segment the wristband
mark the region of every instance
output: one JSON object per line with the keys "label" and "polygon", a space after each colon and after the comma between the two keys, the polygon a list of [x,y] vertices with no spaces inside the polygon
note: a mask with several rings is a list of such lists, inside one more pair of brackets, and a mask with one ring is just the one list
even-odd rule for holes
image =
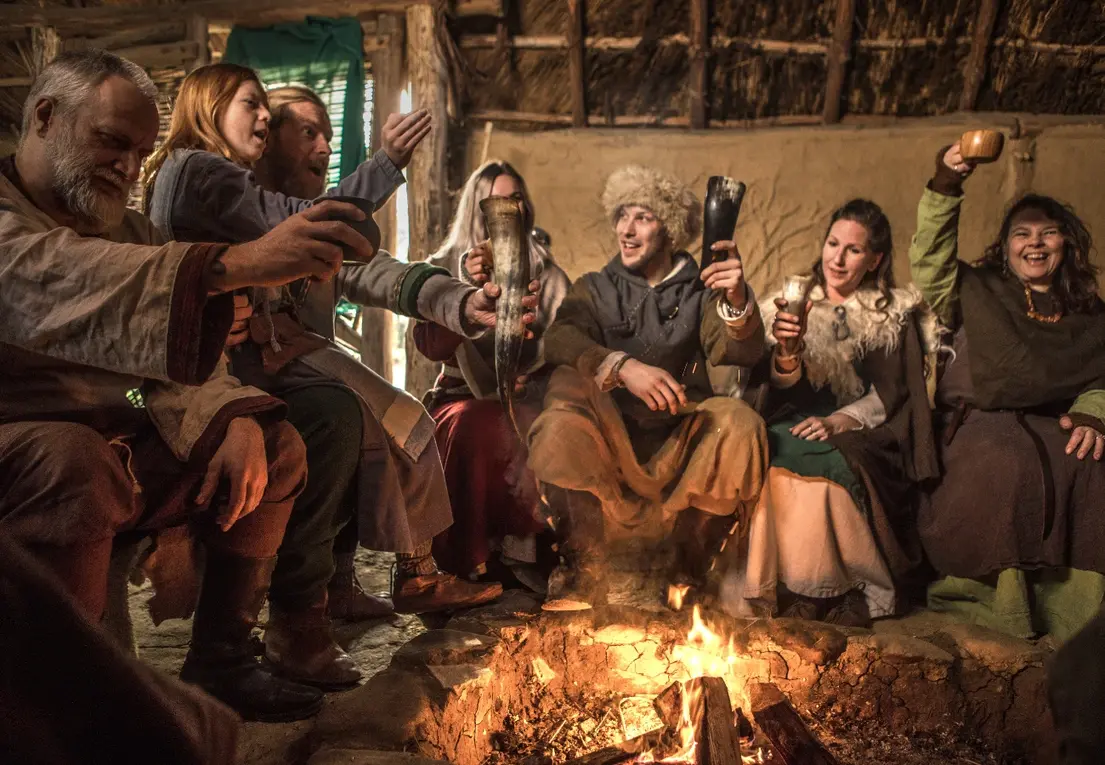
{"label": "wristband", "polygon": [[631,358],[628,354],[625,355],[615,363],[611,370],[610,375],[617,387],[625,387],[620,377],[620,372],[623,366]]}

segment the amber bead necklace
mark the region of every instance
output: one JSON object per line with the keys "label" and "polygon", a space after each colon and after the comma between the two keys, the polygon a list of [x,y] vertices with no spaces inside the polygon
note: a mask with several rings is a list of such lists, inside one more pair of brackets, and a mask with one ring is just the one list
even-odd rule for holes
{"label": "amber bead necklace", "polygon": [[1027,314],[1029,318],[1045,323],[1054,324],[1058,322],[1063,316],[1063,312],[1061,308],[1055,313],[1047,315],[1041,314],[1037,312],[1035,307],[1031,289],[1027,283],[1024,286],[1027,305]]}

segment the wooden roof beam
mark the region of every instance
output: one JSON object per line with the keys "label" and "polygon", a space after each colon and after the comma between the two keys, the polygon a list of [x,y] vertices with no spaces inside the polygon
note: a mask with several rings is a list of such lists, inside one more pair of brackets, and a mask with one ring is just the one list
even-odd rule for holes
{"label": "wooden roof beam", "polygon": [[691,0],[690,24],[691,28],[690,45],[690,121],[692,128],[702,129],[707,126],[708,57],[711,47],[709,24],[709,0]]}
{"label": "wooden roof beam", "polygon": [[840,122],[842,107],[841,103],[848,61],[851,57],[856,0],[837,0],[836,16],[827,64],[827,73],[823,111],[823,118],[826,125]]}
{"label": "wooden roof beam", "polygon": [[64,34],[89,34],[92,30],[164,22],[168,14],[197,15],[216,22],[259,26],[289,20],[300,20],[309,15],[328,16],[352,16],[372,12],[402,12],[413,6],[427,4],[424,0],[249,0],[192,0],[174,5],[73,7],[60,5],[43,6],[5,3],[0,5],[0,27],[54,27]]}
{"label": "wooden roof beam", "polygon": [[[824,55],[829,47],[818,42],[794,42],[730,37],[716,34],[710,40],[710,46],[715,49],[724,48],[734,45],[765,52],[807,55]],[[561,35],[517,35],[508,39],[510,47],[520,50],[563,50],[569,47],[568,37]],[[584,48],[590,50],[630,51],[639,47],[643,40],[642,36],[620,37],[589,36],[584,39]],[[494,48],[500,43],[495,35],[473,35],[460,35],[458,45],[463,49]],[[655,41],[662,45],[690,46],[690,36],[681,33],[663,37]]]}
{"label": "wooden roof beam", "polygon": [[964,76],[964,84],[958,108],[963,111],[974,111],[985,73],[990,42],[996,21],[998,8],[998,0],[981,0],[974,27],[970,52],[965,65]]}

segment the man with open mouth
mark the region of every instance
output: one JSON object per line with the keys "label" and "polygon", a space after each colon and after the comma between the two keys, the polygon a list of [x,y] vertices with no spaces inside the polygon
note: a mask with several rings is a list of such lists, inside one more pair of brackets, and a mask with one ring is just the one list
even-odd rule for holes
{"label": "man with open mouth", "polygon": [[530,464],[556,517],[563,563],[550,579],[546,610],[580,610],[605,602],[604,542],[620,536],[656,540],[675,527],[679,559],[668,589],[683,592],[704,585],[709,563],[735,522],[738,509],[758,496],[766,467],[767,444],[763,421],[743,401],[714,395],[707,373],[707,363],[752,366],[764,352],[765,336],[760,314],[746,282],[736,245],[731,241],[715,243],[715,262],[702,271],[685,249],[697,236],[701,208],[692,192],[676,179],[649,168],[632,166],[617,170],[607,182],[602,203],[616,234],[619,250],[601,272],[587,274],[574,283],[544,338],[547,363],[559,366],[550,379],[544,409],[530,430]]}

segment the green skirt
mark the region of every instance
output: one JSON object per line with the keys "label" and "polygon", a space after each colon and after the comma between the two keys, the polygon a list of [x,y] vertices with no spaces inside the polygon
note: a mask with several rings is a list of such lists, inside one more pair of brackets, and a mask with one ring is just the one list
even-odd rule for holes
{"label": "green skirt", "polygon": [[769,466],[781,468],[800,476],[814,478],[823,478],[839,485],[846,489],[865,516],[869,516],[866,489],[862,481],[852,470],[841,452],[826,441],[813,441],[802,439],[791,434],[790,429],[810,416],[827,416],[830,412],[824,414],[813,412],[794,416],[768,425],[768,439],[771,458]]}

